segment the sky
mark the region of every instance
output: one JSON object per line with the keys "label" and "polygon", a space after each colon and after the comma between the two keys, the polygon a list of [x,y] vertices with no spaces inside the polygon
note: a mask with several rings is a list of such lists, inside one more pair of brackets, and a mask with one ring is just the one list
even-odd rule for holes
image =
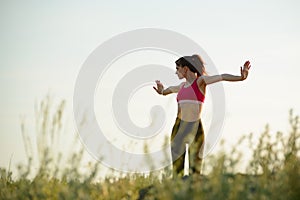
{"label": "sky", "polygon": [[[7,168],[11,159],[13,165],[23,162],[26,158],[20,126],[22,117],[26,119],[26,124],[30,133],[35,131],[34,105],[42,100],[47,94],[51,94],[55,99],[66,99],[66,129],[71,138],[75,132],[72,105],[74,88],[78,74],[87,57],[100,45],[114,36],[125,32],[142,28],[156,28],[174,31],[186,36],[194,41],[202,47],[212,60],[220,73],[239,74],[239,68],[246,60],[250,60],[252,65],[248,79],[244,82],[234,83],[224,82],[226,112],[221,138],[230,144],[234,144],[241,135],[252,133],[256,139],[268,123],[272,132],[288,130],[288,122],[289,110],[293,109],[296,114],[300,113],[299,75],[300,71],[297,58],[300,51],[300,26],[299,1],[294,0],[278,1],[280,0],[252,1],[248,0],[208,1],[182,1],[172,0],[160,1],[156,0],[147,2],[134,0],[124,1],[17,1],[0,1],[0,88],[1,92],[0,131],[0,167]],[[137,123],[147,123],[141,111],[141,98],[137,95],[135,100],[136,104],[130,104],[130,116],[136,116]],[[167,130],[171,130],[176,108],[172,102],[167,117]],[[175,68],[174,61],[166,55],[166,59],[159,58],[160,62]],[[176,96],[171,96],[167,99],[161,99],[167,106]],[[150,60],[143,60],[141,56],[139,62],[148,64]],[[160,103],[156,96],[152,102]],[[134,54],[130,60],[135,59]],[[147,113],[149,107],[145,107]]]}

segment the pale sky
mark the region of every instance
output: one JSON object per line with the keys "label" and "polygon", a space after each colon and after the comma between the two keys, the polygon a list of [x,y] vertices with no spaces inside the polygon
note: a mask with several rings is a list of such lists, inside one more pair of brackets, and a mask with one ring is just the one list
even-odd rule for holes
{"label": "pale sky", "polygon": [[[300,71],[297,58],[300,51],[300,13],[300,3],[296,0],[281,1],[277,0],[257,1],[236,0],[222,1],[182,1],[176,0],[160,1],[156,0],[152,1],[50,1],[46,2],[36,1],[0,1],[0,85],[1,91],[0,132],[0,167],[7,167],[11,156],[13,165],[24,161],[25,156],[20,128],[20,116],[26,116],[29,129],[34,126],[34,103],[41,100],[49,91],[55,98],[66,99],[68,108],[67,119],[72,123],[72,96],[77,75],[83,63],[92,51],[103,42],[120,33],[141,28],[158,28],[171,30],[187,36],[199,44],[206,52],[213,61],[220,73],[239,74],[239,68],[246,60],[250,60],[252,64],[249,77],[244,83],[224,83],[226,102],[226,116],[221,138],[234,145],[239,135],[253,133],[257,138],[264,129],[265,124],[269,123],[272,131],[286,131],[288,127],[288,110],[293,108],[296,114],[300,113],[299,75]],[[175,114],[171,112],[170,117],[170,127]],[[75,129],[70,125],[70,133]],[[174,66],[174,60],[168,64]]]}

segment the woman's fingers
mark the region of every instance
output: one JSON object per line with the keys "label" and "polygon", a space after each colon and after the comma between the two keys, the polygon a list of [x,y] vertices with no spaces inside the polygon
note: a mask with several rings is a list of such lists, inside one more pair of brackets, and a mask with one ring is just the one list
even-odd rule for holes
{"label": "woman's fingers", "polygon": [[248,74],[248,70],[250,69],[251,65],[250,66],[250,61],[247,61],[245,62],[243,67],[240,67],[241,73],[242,78],[245,79],[247,78]]}
{"label": "woman's fingers", "polygon": [[154,85],[153,88],[158,94],[159,92],[159,90],[160,92],[163,87],[162,82],[161,84],[160,80],[155,80],[156,85],[157,83],[156,88]]}
{"label": "woman's fingers", "polygon": [[158,87],[159,86],[161,85],[162,87],[162,83],[158,80],[155,81]]}
{"label": "woman's fingers", "polygon": [[251,66],[250,63],[250,61],[246,61],[244,65],[244,69],[245,69],[249,70]]}
{"label": "woman's fingers", "polygon": [[250,61],[246,61],[244,65],[244,66],[248,67],[250,65]]}
{"label": "woman's fingers", "polygon": [[157,87],[156,89],[153,85],[153,89],[159,94],[159,91]]}

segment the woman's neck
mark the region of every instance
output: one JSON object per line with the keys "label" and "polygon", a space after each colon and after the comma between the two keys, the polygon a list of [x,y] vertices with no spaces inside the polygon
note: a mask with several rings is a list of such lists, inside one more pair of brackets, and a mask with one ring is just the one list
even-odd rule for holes
{"label": "woman's neck", "polygon": [[187,83],[191,83],[190,84],[198,77],[194,74],[192,74],[188,73],[186,79]]}

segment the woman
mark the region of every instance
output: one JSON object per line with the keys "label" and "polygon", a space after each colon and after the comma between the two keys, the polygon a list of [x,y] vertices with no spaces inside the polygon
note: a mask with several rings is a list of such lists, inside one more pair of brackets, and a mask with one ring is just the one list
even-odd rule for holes
{"label": "woman", "polygon": [[206,86],[221,81],[242,81],[246,79],[248,75],[248,71],[251,66],[249,61],[246,61],[243,67],[241,67],[241,75],[237,76],[229,74],[214,75],[210,76],[206,74],[203,59],[198,55],[193,55],[191,56],[186,56],[179,58],[176,62],[176,73],[179,79],[185,79],[185,81],[177,86],[171,86],[165,89],[162,83],[158,80],[156,81],[157,87],[153,87],[158,94],[165,95],[173,93],[177,93],[178,111],[176,120],[172,130],[171,141],[171,148],[173,167],[173,172],[177,174],[177,175],[182,172],[184,168],[185,148],[186,143],[189,143],[190,165],[192,173],[200,173],[201,170],[202,146],[204,142],[204,133],[200,117],[202,106],[204,102],[206,90]]}

